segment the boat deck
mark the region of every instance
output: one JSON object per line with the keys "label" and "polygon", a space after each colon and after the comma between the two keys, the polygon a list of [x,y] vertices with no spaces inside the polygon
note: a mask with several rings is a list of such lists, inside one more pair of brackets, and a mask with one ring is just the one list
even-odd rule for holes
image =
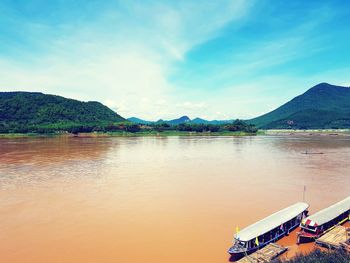
{"label": "boat deck", "polygon": [[237,261],[237,263],[252,263],[269,262],[285,252],[287,248],[278,245],[274,243],[269,244],[263,248]]}
{"label": "boat deck", "polygon": [[337,249],[341,248],[342,243],[344,243],[349,240],[349,234],[350,227],[348,230],[346,227],[338,225],[339,226],[336,226],[331,230],[326,233],[316,240],[316,244],[325,247],[330,248]]}

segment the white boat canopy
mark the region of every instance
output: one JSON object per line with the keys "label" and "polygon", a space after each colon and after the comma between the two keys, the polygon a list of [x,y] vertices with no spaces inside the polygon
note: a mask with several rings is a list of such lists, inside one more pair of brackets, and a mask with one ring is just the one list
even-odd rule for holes
{"label": "white boat canopy", "polygon": [[328,207],[310,216],[303,220],[303,223],[307,225],[318,226],[322,225],[330,221],[346,211],[350,210],[350,196],[343,200]]}
{"label": "white boat canopy", "polygon": [[307,209],[310,206],[306,203],[302,202],[298,202],[298,203],[283,209],[257,222],[243,229],[234,235],[234,239],[242,241],[248,241],[253,239],[274,229],[278,227],[297,216]]}

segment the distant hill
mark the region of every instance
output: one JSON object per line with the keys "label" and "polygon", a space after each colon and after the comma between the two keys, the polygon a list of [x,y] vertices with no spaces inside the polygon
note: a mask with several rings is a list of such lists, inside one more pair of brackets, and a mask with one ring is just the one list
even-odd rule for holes
{"label": "distant hill", "polygon": [[160,119],[157,121],[149,121],[145,120],[135,117],[128,118],[127,120],[134,123],[139,124],[153,124],[166,123],[170,125],[177,125],[181,123],[185,123],[190,121],[189,117],[185,116],[183,116],[177,119],[169,120],[167,120]]}
{"label": "distant hill", "polygon": [[183,123],[187,123],[191,121],[189,117],[187,116],[184,116],[180,117],[180,118],[167,121],[166,122],[171,125],[177,125]]}
{"label": "distant hill", "polygon": [[231,123],[235,120],[232,119],[230,120],[207,120],[199,118],[194,118],[196,119],[191,120],[191,123],[202,124],[210,124],[217,125]]}
{"label": "distant hill", "polygon": [[81,126],[94,124],[113,123],[126,120],[101,103],[93,101],[87,102],[83,102],[58,96],[45,94],[36,92],[0,92],[0,132],[26,132],[43,127],[50,128],[54,130],[66,129],[71,126]]}
{"label": "distant hill", "polygon": [[155,122],[143,120],[135,117],[128,118],[127,120],[134,123],[141,124],[149,124],[162,123],[166,123],[172,125],[177,125],[183,123],[202,124],[208,124],[217,125],[229,123],[231,123],[235,120],[206,120],[198,117],[191,120],[188,116],[183,116],[179,118],[171,120],[163,120],[161,119]]}
{"label": "distant hill", "polygon": [[346,87],[332,85],[327,83],[321,83],[311,88],[303,94],[295,98],[276,109],[268,113],[247,121],[250,123],[255,124],[258,128],[269,129],[283,129],[287,128],[304,129],[340,128],[350,128],[350,88]]}
{"label": "distant hill", "polygon": [[137,124],[150,124],[155,123],[151,121],[147,121],[136,117],[131,117],[126,119],[129,121]]}

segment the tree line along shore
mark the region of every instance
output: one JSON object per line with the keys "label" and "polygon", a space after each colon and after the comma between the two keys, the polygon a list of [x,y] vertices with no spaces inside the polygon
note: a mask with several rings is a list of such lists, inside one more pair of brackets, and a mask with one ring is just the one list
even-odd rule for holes
{"label": "tree line along shore", "polygon": [[118,135],[125,136],[130,135],[134,136],[139,135],[176,135],[207,134],[221,135],[232,134],[244,135],[245,134],[256,134],[258,131],[254,125],[245,122],[241,120],[236,120],[231,123],[218,125],[210,124],[205,124],[183,123],[176,125],[171,125],[167,123],[143,124],[139,124],[128,122],[110,123],[106,122],[94,123],[75,123],[69,122],[49,124],[31,125],[23,125],[17,124],[13,126],[1,127],[0,125],[0,133],[4,137],[15,136],[19,134],[27,134],[32,136],[39,135],[62,134],[75,134],[73,135],[91,133],[103,135]]}

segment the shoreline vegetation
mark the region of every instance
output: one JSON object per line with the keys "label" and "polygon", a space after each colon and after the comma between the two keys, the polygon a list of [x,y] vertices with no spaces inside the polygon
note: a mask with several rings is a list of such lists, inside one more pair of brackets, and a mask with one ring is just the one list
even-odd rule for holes
{"label": "shoreline vegetation", "polygon": [[79,132],[75,133],[64,131],[58,131],[46,133],[31,132],[27,133],[0,133],[0,138],[24,138],[57,137],[79,137],[77,138],[95,137],[150,137],[187,136],[260,136],[258,135],[284,136],[350,136],[350,129],[335,130],[331,130],[327,129],[328,130],[258,130],[254,132],[240,131],[219,131],[215,132],[207,131],[198,132],[194,131],[188,131],[168,130],[164,131],[148,130],[141,130],[136,132],[124,131],[103,131]]}
{"label": "shoreline vegetation", "polygon": [[75,132],[63,131],[41,132],[16,132],[0,133],[0,138],[22,138],[53,137],[76,137],[80,138],[89,137],[150,137],[155,136],[159,137],[176,136],[257,136],[255,135],[287,136],[350,136],[350,129],[333,129],[301,130],[282,129],[276,130],[254,130],[250,131],[240,130],[233,131],[227,130],[212,131],[208,130],[198,131],[191,131],[170,129],[164,130],[148,129],[141,129],[137,131],[118,130],[112,131],[87,131]]}
{"label": "shoreline vegetation", "polygon": [[18,126],[11,129],[0,129],[0,138],[6,138],[46,136],[68,136],[81,137],[126,136],[194,136],[192,135],[201,136],[217,136],[221,135],[232,136],[256,135],[258,131],[253,124],[248,124],[241,120],[236,120],[231,123],[223,124],[219,125],[207,124],[181,123],[177,125],[173,125],[163,122],[149,125],[132,123],[130,122],[108,123],[87,123],[83,124],[79,123],[58,123],[47,125]]}
{"label": "shoreline vegetation", "polygon": [[283,259],[277,259],[272,261],[272,263],[349,263],[350,261],[350,254],[342,250],[328,251],[322,251],[319,249],[317,249],[308,254],[300,254],[290,259],[285,260]]}
{"label": "shoreline vegetation", "polygon": [[119,132],[93,132],[77,133],[75,134],[66,132],[46,133],[1,133],[0,138],[24,138],[57,137],[76,137],[80,138],[89,137],[146,137],[159,137],[182,136],[242,136],[254,136],[258,133],[252,133],[237,131],[239,132],[228,132],[230,131],[222,132],[197,132],[175,131],[170,131],[160,132],[154,131],[142,132],[133,132],[135,133],[129,132],[121,131]]}

